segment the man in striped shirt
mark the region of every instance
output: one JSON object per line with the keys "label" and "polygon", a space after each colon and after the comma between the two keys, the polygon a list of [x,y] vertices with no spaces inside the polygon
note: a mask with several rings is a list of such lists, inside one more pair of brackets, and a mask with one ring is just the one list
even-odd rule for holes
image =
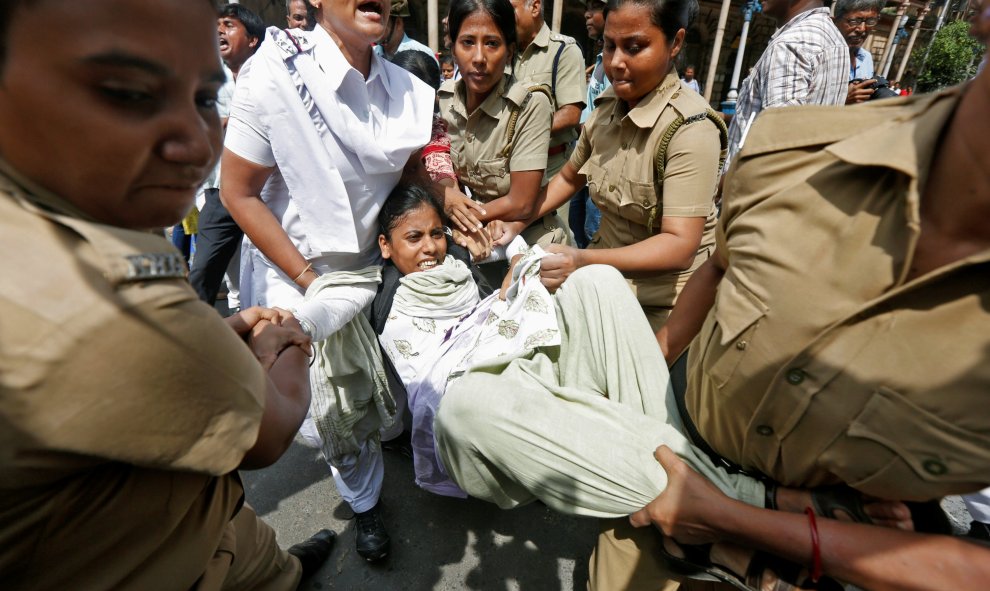
{"label": "man in striped shirt", "polygon": [[845,102],[848,82],[849,54],[848,46],[821,0],[763,0],[763,12],[783,24],[774,35],[761,57],[741,86],[734,116],[729,129],[729,149],[723,173],[743,146],[747,132],[758,114],[768,108],[807,104],[840,105]]}

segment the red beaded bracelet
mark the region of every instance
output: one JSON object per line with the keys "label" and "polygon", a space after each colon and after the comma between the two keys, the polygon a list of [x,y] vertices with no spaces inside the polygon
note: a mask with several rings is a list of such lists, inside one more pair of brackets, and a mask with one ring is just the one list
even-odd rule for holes
{"label": "red beaded bracelet", "polygon": [[822,575],[822,564],[819,535],[814,510],[810,507],[806,507],[804,512],[808,516],[811,534],[813,556],[812,561],[811,578],[812,582],[817,583]]}

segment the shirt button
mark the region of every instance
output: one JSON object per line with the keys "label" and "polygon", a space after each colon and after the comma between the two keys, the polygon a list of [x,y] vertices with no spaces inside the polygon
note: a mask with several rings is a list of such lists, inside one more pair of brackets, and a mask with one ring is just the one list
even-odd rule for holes
{"label": "shirt button", "polygon": [[948,472],[948,468],[940,461],[932,459],[924,461],[922,465],[925,471],[933,475],[943,475]]}
{"label": "shirt button", "polygon": [[675,92],[671,97],[671,99],[675,99],[679,97],[679,92]]}
{"label": "shirt button", "polygon": [[739,350],[745,350],[749,344],[745,341],[740,341],[735,344],[735,347]]}
{"label": "shirt button", "polygon": [[774,432],[773,428],[767,425],[760,425],[756,427],[756,431],[759,435],[764,436],[771,436]]}
{"label": "shirt button", "polygon": [[806,373],[799,369],[793,369],[787,372],[786,377],[787,381],[792,385],[798,385],[804,381]]}
{"label": "shirt button", "polygon": [[628,142],[624,142],[621,144],[621,148],[624,150],[628,149],[629,145]]}
{"label": "shirt button", "polygon": [[614,185],[609,185],[608,190],[610,192],[614,192],[616,188]]}

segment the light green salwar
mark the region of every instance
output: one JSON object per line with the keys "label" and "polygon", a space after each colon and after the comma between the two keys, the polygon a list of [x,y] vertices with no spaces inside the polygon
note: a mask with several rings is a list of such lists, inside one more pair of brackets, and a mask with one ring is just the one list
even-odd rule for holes
{"label": "light green salwar", "polygon": [[[365,314],[359,313],[345,325],[325,339],[313,344],[315,358],[310,368],[310,381],[312,393],[310,413],[314,420],[326,459],[336,461],[344,455],[359,453],[363,442],[370,436],[377,437],[379,430],[391,428],[396,416],[396,403],[389,389],[377,338]],[[375,266],[352,272],[342,271],[328,273],[318,277],[306,292],[305,300],[318,299],[332,293],[335,286],[381,282],[381,266]]]}
{"label": "light green salwar", "polygon": [[666,486],[666,476],[652,452],[664,443],[729,496],[760,507],[764,501],[764,485],[755,479],[717,469],[707,456],[688,442],[670,389],[668,372],[656,340],[639,305],[621,274],[610,266],[585,266],[570,276],[555,298],[562,337],[561,346],[542,348],[475,367],[448,387],[434,425],[440,458],[453,480],[472,496],[509,508],[538,499],[560,512],[605,518],[629,515],[653,500]]}

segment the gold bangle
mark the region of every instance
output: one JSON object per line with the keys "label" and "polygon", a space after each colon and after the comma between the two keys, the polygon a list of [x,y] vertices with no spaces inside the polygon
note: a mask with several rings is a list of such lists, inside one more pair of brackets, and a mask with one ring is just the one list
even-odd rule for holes
{"label": "gold bangle", "polygon": [[304,269],[299,273],[293,281],[296,283],[309,271],[312,270],[312,263],[308,263]]}

